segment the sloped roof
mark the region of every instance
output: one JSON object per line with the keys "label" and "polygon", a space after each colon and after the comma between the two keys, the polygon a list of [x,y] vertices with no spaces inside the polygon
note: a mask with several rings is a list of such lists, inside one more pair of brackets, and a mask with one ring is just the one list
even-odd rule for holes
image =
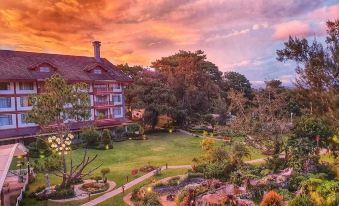
{"label": "sloped roof", "polygon": [[[96,62],[94,57],[77,56],[56,54],[39,53],[18,51],[0,50],[0,80],[39,80],[47,78],[56,73],[62,75],[66,80],[77,81],[111,80],[129,82],[132,80],[121,71],[117,69],[114,65],[105,58],[101,58],[101,62]],[[41,64],[46,63],[52,65],[56,70],[49,73],[40,72],[32,69],[32,66]],[[88,72],[88,68],[92,68],[97,65],[108,70],[104,72],[101,74],[96,74]]]}
{"label": "sloped roof", "polygon": [[1,191],[8,172],[11,163],[14,156],[22,156],[27,154],[27,149],[22,144],[18,143],[15,144],[5,145],[0,146],[0,191]]}

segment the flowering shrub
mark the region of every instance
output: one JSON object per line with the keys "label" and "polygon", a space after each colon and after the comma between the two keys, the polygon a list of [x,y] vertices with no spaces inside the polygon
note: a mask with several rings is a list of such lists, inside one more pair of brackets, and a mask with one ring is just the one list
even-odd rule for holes
{"label": "flowering shrub", "polygon": [[131,175],[134,176],[138,174],[139,170],[137,169],[132,169],[131,171]]}
{"label": "flowering shrub", "polygon": [[279,195],[279,194],[274,191],[271,191],[267,193],[263,198],[262,203],[261,201],[260,206],[283,206],[284,204],[283,197]]}

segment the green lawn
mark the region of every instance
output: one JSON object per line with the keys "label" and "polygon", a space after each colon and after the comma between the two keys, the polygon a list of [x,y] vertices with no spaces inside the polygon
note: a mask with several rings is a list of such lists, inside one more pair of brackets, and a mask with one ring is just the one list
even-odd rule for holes
{"label": "green lawn", "polygon": [[[176,165],[191,164],[192,159],[201,155],[201,149],[200,144],[201,138],[185,135],[178,133],[171,134],[163,133],[149,135],[149,140],[132,140],[114,143],[114,148],[111,150],[89,150],[87,154],[92,155],[98,154],[98,158],[91,166],[102,164],[102,168],[107,166],[112,171],[106,176],[110,179],[116,182],[119,187],[126,182],[126,176],[129,175],[129,181],[143,174],[140,174],[133,178],[130,175],[132,169],[137,168],[149,164],[157,166],[165,165],[166,163],[169,165]],[[44,175],[39,173],[37,176],[37,181],[30,185],[29,192],[34,191],[37,187],[45,184]],[[72,152],[73,160],[78,163],[82,157],[84,149],[79,149]],[[25,199],[26,205],[56,205],[45,202],[37,202],[28,198]],[[258,150],[251,148],[251,159],[255,159],[263,157]],[[60,179],[53,175],[50,175],[50,177],[52,184],[56,184],[60,182]],[[79,201],[75,203],[63,204],[64,205],[79,205]],[[120,205],[114,203],[110,200],[107,205]],[[100,175],[100,169],[99,169],[94,175]],[[218,140],[217,144],[221,145],[223,143]],[[171,174],[171,172],[167,172],[166,174]]]}

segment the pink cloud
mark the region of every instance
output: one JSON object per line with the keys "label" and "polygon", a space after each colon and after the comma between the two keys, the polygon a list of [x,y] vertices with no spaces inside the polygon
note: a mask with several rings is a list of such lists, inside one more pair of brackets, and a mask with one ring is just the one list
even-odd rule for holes
{"label": "pink cloud", "polygon": [[339,4],[335,5],[329,6],[328,7],[324,7],[314,10],[316,11],[311,12],[310,17],[316,19],[320,19],[324,21],[331,20],[338,18],[339,18]]}
{"label": "pink cloud", "polygon": [[279,24],[275,26],[274,27],[273,39],[278,40],[284,40],[288,39],[289,36],[293,36],[306,37],[312,34],[313,33],[311,28],[309,24],[301,21],[296,20],[292,20],[294,21],[291,21]]}

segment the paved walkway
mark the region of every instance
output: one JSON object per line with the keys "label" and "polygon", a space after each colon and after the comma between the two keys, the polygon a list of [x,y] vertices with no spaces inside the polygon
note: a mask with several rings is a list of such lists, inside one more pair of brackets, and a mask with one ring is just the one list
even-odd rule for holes
{"label": "paved walkway", "polygon": [[[119,194],[122,193],[122,187],[120,187],[116,189],[103,195],[84,204],[81,206],[93,206],[98,204]],[[141,182],[142,182],[156,174],[156,170],[154,170],[124,185],[125,187],[125,191]],[[179,165],[175,166],[168,166],[168,169],[190,169],[191,167],[191,165]],[[162,169],[160,170],[164,170],[167,168],[164,166],[160,168]]]}

